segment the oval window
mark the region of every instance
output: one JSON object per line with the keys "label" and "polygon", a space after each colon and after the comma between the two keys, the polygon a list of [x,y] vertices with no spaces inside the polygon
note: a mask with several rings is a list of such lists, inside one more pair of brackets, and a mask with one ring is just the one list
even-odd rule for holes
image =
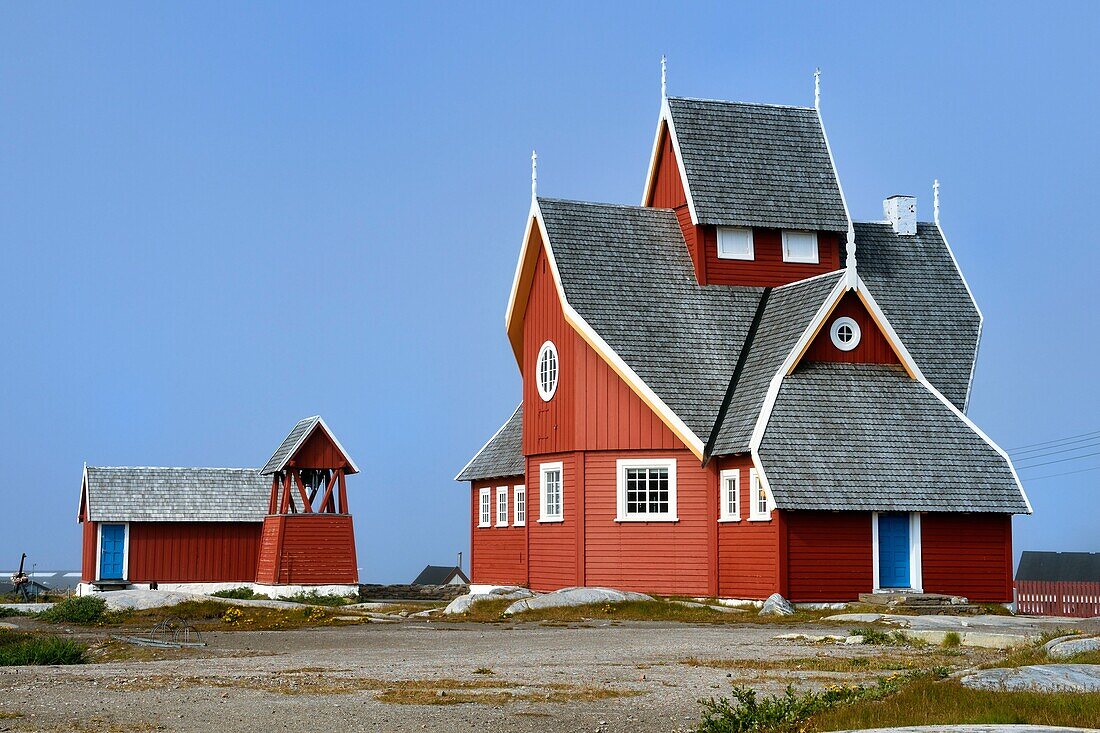
{"label": "oval window", "polygon": [[550,341],[546,341],[540,349],[536,364],[536,384],[540,396],[544,401],[548,401],[554,396],[558,384],[559,372],[558,354],[555,345]]}
{"label": "oval window", "polygon": [[839,318],[834,321],[830,329],[830,334],[833,345],[841,351],[851,351],[859,344],[861,333],[859,325],[854,319],[845,316]]}

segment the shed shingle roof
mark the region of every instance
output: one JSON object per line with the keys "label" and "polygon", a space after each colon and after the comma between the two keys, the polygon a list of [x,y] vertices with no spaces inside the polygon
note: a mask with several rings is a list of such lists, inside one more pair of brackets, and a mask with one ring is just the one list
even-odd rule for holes
{"label": "shed shingle roof", "polygon": [[900,366],[809,362],[784,379],[758,452],[778,508],[790,509],[1000,512],[1025,513],[1029,511],[1007,461],[919,381],[910,378]]}
{"label": "shed shingle roof", "polygon": [[521,404],[510,417],[456,477],[455,481],[471,481],[510,476],[522,476],[525,472],[525,462],[522,450],[522,435],[523,409]]}
{"label": "shed shingle roof", "polygon": [[1078,552],[1053,552],[1023,551],[1015,578],[1018,581],[1081,582],[1100,583],[1100,553]]}
{"label": "shed shingle roof", "polygon": [[299,444],[313,429],[322,420],[318,414],[298,421],[276,450],[260,472],[264,475],[270,475],[280,470],[282,464]]}
{"label": "shed shingle roof", "polygon": [[721,225],[847,231],[848,218],[818,113],[812,108],[767,105],[672,97],[668,103],[698,223]]}
{"label": "shed shingle roof", "polygon": [[166,521],[262,522],[267,512],[271,483],[253,468],[88,467],[87,471],[87,498],[88,520],[95,522]]}

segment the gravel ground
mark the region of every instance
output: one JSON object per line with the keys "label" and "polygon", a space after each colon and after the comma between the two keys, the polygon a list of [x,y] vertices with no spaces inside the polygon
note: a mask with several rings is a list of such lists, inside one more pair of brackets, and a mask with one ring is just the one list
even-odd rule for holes
{"label": "gravel ground", "polygon": [[[680,664],[681,659],[775,659],[784,657],[849,656],[889,653],[877,647],[828,645],[773,640],[776,633],[831,633],[836,627],[743,624],[714,626],[627,622],[595,622],[567,625],[443,623],[417,620],[398,624],[369,624],[288,631],[215,633],[205,636],[210,646],[202,654],[158,661],[124,661],[68,667],[0,668],[0,731],[135,730],[276,732],[289,729],[359,731],[434,730],[461,731],[676,731],[692,729],[700,716],[697,699],[724,694],[733,682],[746,682],[763,691],[779,691],[790,681],[803,686],[820,686],[836,680],[859,681],[859,676],[817,672],[756,672]],[[474,680],[481,684],[510,683],[526,700],[502,703],[408,705],[378,701],[378,681],[416,680],[422,684],[441,679]],[[556,690],[567,692],[622,691],[640,695],[589,700],[543,699]],[[990,652],[964,651],[967,656]]]}

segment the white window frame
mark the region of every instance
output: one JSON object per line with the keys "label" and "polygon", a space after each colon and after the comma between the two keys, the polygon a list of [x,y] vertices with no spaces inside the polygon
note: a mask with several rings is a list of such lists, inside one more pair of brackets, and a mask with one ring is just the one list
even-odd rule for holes
{"label": "white window frame", "polygon": [[[738,522],[741,518],[741,507],[740,503],[741,483],[740,479],[741,469],[728,469],[720,472],[719,497],[720,504],[719,511],[719,522]],[[730,514],[729,509],[728,483],[732,479],[733,483],[734,501],[734,512]]]}
{"label": "white window frame", "polygon": [[[619,459],[616,463],[617,511],[616,522],[678,522],[677,509],[676,472],[676,460],[665,458],[638,458],[634,459]],[[659,469],[668,469],[668,488],[669,492],[668,511],[664,513],[627,513],[627,470],[640,468]]]}
{"label": "white window frame", "polygon": [[104,525],[120,525],[124,526],[123,547],[122,576],[121,580],[125,581],[129,581],[129,531],[130,527],[128,522],[99,522],[96,528],[96,538],[97,544],[94,576],[96,580],[105,580],[100,577],[102,567],[101,563],[102,545],[102,529]]}
{"label": "white window frame", "polygon": [[[753,230],[750,228],[719,227],[717,231],[717,254],[719,259],[725,259],[750,261],[755,260]],[[748,247],[747,252],[725,251],[724,253],[723,246],[724,234],[728,237],[733,237],[733,235],[744,236]]]}
{"label": "white window frame", "polygon": [[[540,476],[539,488],[540,492],[540,511],[538,523],[564,522],[564,471],[562,462],[541,463],[539,468]],[[547,509],[546,474],[553,471],[558,471],[560,489],[559,510],[558,514],[548,514]]]}
{"label": "white window frame", "polygon": [[526,522],[526,489],[525,485],[517,485],[513,487],[513,526],[520,527],[525,526]]}
{"label": "white window frame", "polygon": [[[548,402],[552,399],[560,382],[561,374],[561,361],[555,345],[552,341],[548,340],[541,345],[535,364],[535,370],[534,377],[537,390],[540,397],[543,401]],[[553,355],[555,367],[554,380],[548,389],[544,387],[541,378],[541,367],[544,357],[548,353]]]}
{"label": "white window frame", "polygon": [[[918,593],[923,593],[921,530],[921,514],[917,512],[909,512],[909,523],[910,556],[909,561],[911,591]],[[872,512],[873,592],[877,593],[884,592],[880,585],[879,548],[879,512]],[[899,590],[886,588],[886,592]]]}
{"label": "white window frame", "polygon": [[487,487],[482,487],[479,492],[479,501],[478,528],[491,527],[492,509],[492,503],[491,488]]}
{"label": "white window frame", "polygon": [[[765,488],[756,468],[749,468],[749,521],[771,521],[771,517],[772,505]],[[761,490],[765,491],[765,498],[766,512],[762,513],[759,510],[759,500],[758,495]]]}
{"label": "white window frame", "polygon": [[[792,230],[783,230],[782,234],[783,256],[783,261],[790,263],[797,263],[818,264],[820,260],[820,248],[818,235],[816,231]],[[798,257],[793,256],[790,251],[789,238],[793,235],[809,235],[813,238],[814,252],[812,258]]]}
{"label": "white window frame", "polygon": [[508,502],[508,486],[498,486],[496,489],[494,506],[496,519],[495,527],[507,527],[509,523]]}
{"label": "white window frame", "polygon": [[[846,352],[854,350],[859,345],[861,338],[861,329],[859,325],[853,318],[846,316],[841,316],[834,320],[830,327],[830,338],[835,348],[842,351]],[[848,326],[852,331],[852,338],[847,342],[842,341],[839,337],[839,331],[842,326]]]}

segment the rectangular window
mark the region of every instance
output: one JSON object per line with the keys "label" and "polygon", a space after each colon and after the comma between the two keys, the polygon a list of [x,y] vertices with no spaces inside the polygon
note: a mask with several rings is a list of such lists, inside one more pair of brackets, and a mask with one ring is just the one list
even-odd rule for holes
{"label": "rectangular window", "polygon": [[622,459],[617,461],[617,494],[618,504],[617,521],[678,521],[676,509],[676,463],[674,459]]}
{"label": "rectangular window", "polygon": [[508,511],[508,486],[501,486],[496,489],[497,508],[496,519],[496,527],[507,527],[509,518]]}
{"label": "rectangular window", "polygon": [[751,229],[743,228],[718,227],[718,258],[725,259],[754,260],[754,250],[753,233]]}
{"label": "rectangular window", "polygon": [[541,504],[539,522],[563,522],[563,472],[562,463],[540,464],[540,490]]}
{"label": "rectangular window", "polygon": [[808,263],[817,264],[819,260],[817,232],[783,230],[782,234],[783,250],[783,261],[794,263]]}
{"label": "rectangular window", "polygon": [[757,470],[754,468],[749,470],[749,490],[750,512],[749,520],[754,521],[766,521],[771,519],[768,503],[767,494],[763,484],[760,480]]}
{"label": "rectangular window", "polygon": [[526,510],[526,493],[524,485],[518,485],[514,487],[514,498],[513,502],[514,512],[514,526],[525,526]]}
{"label": "rectangular window", "polygon": [[479,520],[478,527],[489,527],[491,524],[491,490],[487,487],[481,489],[479,493]]}
{"label": "rectangular window", "polygon": [[720,508],[719,521],[740,521],[740,469],[720,471]]}

